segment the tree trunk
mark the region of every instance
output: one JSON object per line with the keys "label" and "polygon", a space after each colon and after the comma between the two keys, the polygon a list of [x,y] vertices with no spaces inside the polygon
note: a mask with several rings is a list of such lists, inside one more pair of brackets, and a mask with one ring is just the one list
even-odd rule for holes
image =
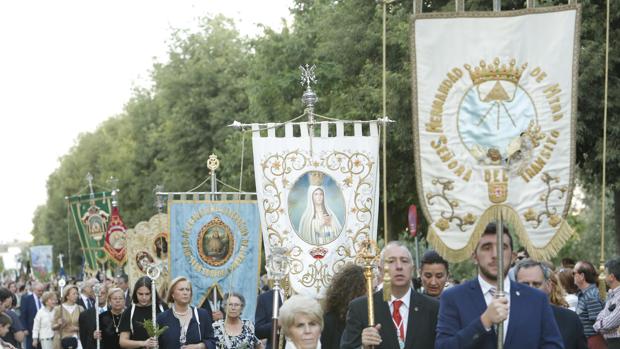
{"label": "tree trunk", "polygon": [[614,237],[615,235],[616,249],[616,255],[620,255],[620,189],[614,189],[613,193],[614,201],[614,210],[615,228],[615,232]]}

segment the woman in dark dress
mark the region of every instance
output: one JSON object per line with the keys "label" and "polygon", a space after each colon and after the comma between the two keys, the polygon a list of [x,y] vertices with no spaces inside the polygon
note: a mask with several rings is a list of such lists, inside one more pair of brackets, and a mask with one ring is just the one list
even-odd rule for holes
{"label": "woman in dark dress", "polygon": [[212,325],[212,319],[211,314],[204,309],[191,306],[192,296],[192,289],[191,284],[187,278],[181,276],[176,278],[171,282],[167,300],[172,306],[170,309],[162,313],[157,316],[157,322],[160,327],[167,326],[168,328],[164,333],[159,336],[159,349],[216,349],[216,342]]}
{"label": "woman in dark dress", "polygon": [[[127,308],[122,314],[120,321],[119,330],[120,334],[119,339],[120,347],[125,349],[142,348],[153,348],[158,345],[156,337],[149,338],[148,334],[143,325],[144,320],[151,320],[152,316],[151,299],[152,299],[151,290],[151,280],[146,276],[142,276],[136,283],[133,289],[132,300],[132,305]],[[167,308],[156,293],[156,313],[163,312]]]}
{"label": "woman in dark dress", "polygon": [[322,348],[340,348],[340,339],[344,330],[346,322],[346,315],[349,303],[354,299],[363,295],[366,293],[365,280],[362,267],[351,263],[346,265],[333,276],[331,285],[327,290],[323,308],[324,310],[324,327],[320,338]]}
{"label": "woman in dark dress", "polygon": [[101,339],[101,347],[107,349],[120,349],[119,339],[120,333],[119,329],[122,315],[125,307],[124,292],[121,288],[112,288],[108,293],[108,310],[99,315],[100,331],[95,331],[94,336],[95,339]]}

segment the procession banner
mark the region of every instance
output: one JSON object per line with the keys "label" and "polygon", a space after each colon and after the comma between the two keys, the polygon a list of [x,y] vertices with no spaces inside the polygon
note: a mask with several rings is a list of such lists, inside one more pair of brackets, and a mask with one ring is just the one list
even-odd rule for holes
{"label": "procession banner", "polygon": [[460,261],[469,257],[486,225],[500,217],[510,226],[533,257],[539,259],[552,257],[573,233],[565,218],[569,209],[574,177],[576,106],[580,10],[578,5],[517,11],[479,13],[423,14],[413,18],[411,40],[412,52],[414,148],[417,186],[423,211],[429,223],[427,239],[438,251],[451,261]]}
{"label": "procession banner", "polygon": [[260,260],[260,224],[256,200],[237,199],[212,201],[206,200],[198,201],[181,199],[177,200],[172,199],[167,203],[170,216],[171,270],[171,279],[180,276],[189,277],[193,287],[193,303],[197,305],[210,302],[213,311],[218,310],[223,294],[233,292],[243,295],[246,301],[242,316],[245,319],[253,319],[256,305]]}
{"label": "procession banner", "polygon": [[141,221],[134,227],[127,230],[126,235],[126,263],[125,270],[129,278],[129,283],[133,285],[139,278],[146,275],[148,266],[155,265],[159,267],[161,271],[161,275],[157,280],[157,286],[161,297],[165,298],[168,287],[169,277],[169,234],[168,215],[163,213],[158,213],[150,218],[148,221]]}
{"label": "procession banner", "polygon": [[[329,284],[333,275],[342,265],[356,257],[361,242],[369,239],[376,241],[379,189],[378,184],[379,144],[378,125],[376,121],[347,124],[340,122],[318,122],[311,127],[306,123],[288,123],[284,125],[284,137],[276,135],[275,125],[270,125],[267,130],[259,131],[258,125],[253,125],[253,143],[255,176],[265,253],[269,256],[271,247],[282,246],[289,250],[290,269],[288,282],[294,293],[321,298]],[[345,134],[345,126],[352,126],[351,134]]]}
{"label": "procession banner", "polygon": [[123,221],[117,206],[114,206],[109,220],[109,226],[105,236],[104,249],[107,254],[109,259],[118,265],[123,265],[126,261],[126,233],[127,229]]}
{"label": "procession banner", "polygon": [[53,271],[53,245],[38,245],[30,247],[30,253],[32,270],[36,279],[42,281],[50,281],[50,276]]}
{"label": "procession banner", "polygon": [[85,261],[85,267],[91,272],[95,272],[100,269],[97,263],[104,263],[107,257],[103,249],[104,241],[104,237],[108,229],[108,222],[112,205],[111,202],[112,198],[110,192],[100,192],[98,193],[72,196],[67,198],[83,252]]}

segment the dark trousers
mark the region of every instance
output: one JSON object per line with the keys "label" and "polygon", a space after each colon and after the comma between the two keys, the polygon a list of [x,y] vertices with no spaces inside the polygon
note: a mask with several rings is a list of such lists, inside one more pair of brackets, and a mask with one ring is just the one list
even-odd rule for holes
{"label": "dark trousers", "polygon": [[620,338],[609,338],[608,340],[607,338],[608,349],[620,349]]}

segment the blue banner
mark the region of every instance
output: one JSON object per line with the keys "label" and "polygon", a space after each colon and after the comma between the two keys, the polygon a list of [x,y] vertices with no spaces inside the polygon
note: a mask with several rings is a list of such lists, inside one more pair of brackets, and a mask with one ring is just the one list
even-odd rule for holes
{"label": "blue banner", "polygon": [[171,256],[170,264],[172,280],[180,275],[189,278],[193,287],[193,304],[200,306],[206,300],[213,300],[213,292],[220,295],[232,291],[243,295],[246,302],[242,317],[246,319],[253,319],[256,305],[260,260],[260,221],[256,201],[171,201],[169,205]]}

